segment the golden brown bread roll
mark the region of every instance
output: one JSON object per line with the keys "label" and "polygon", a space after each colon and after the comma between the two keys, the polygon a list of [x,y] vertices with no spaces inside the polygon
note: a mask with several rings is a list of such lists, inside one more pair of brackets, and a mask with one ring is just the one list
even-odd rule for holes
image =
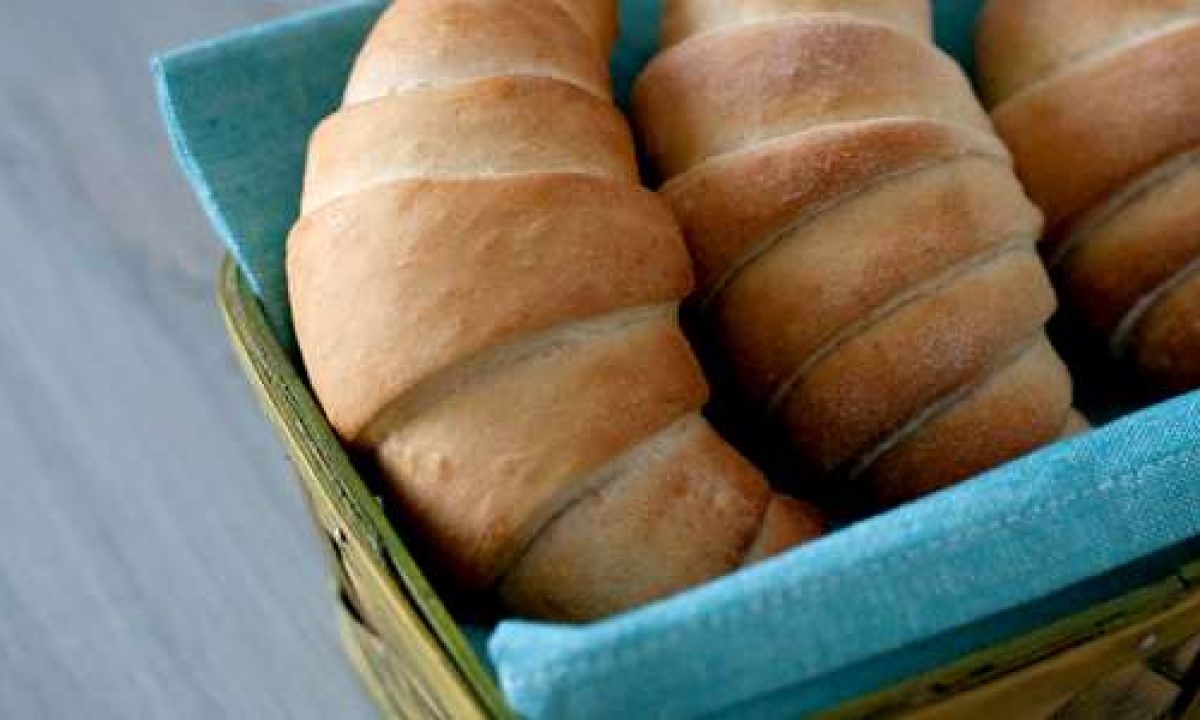
{"label": "golden brown bread roll", "polygon": [[772,495],[759,472],[720,439],[699,414],[708,389],[677,322],[677,303],[691,289],[692,275],[678,226],[658,197],[639,186],[631,134],[608,97],[607,52],[614,33],[615,8],[612,0],[409,0],[389,8],[365,44],[347,88],[344,105],[313,133],[300,218],[288,239],[288,273],[297,333],[312,384],[338,434],[380,467],[405,521],[460,589],[494,596],[517,613],[570,620],[597,618],[675,592],[801,542],[821,531],[816,514],[802,503]]}
{"label": "golden brown bread roll", "polygon": [[981,80],[997,129],[1013,151],[1019,173],[1033,199],[1046,212],[1048,229],[1047,258],[1065,300],[1089,326],[1106,338],[1114,354],[1132,359],[1155,384],[1176,391],[1200,385],[1200,1],[1186,0],[993,0],[985,9],[977,39]]}
{"label": "golden brown bread roll", "polygon": [[749,399],[781,425],[797,453],[826,487],[861,504],[891,504],[928,492],[1040,446],[1077,427],[1068,375],[1042,331],[1056,301],[1034,248],[1043,220],[1020,189],[1007,155],[958,66],[930,43],[930,8],[926,0],[763,0],[727,4],[706,0],[667,0],[664,21],[664,52],[652,61],[634,87],[634,110],[646,151],[665,180],[660,190],[681,222],[698,274],[697,311]]}

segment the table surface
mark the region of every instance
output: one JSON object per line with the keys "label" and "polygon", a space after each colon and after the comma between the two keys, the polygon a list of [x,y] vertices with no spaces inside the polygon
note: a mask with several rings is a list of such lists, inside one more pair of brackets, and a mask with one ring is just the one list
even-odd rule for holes
{"label": "table surface", "polygon": [[156,51],[315,4],[317,0],[6,0],[0,25],[0,250],[8,268],[0,285],[0,536],[0,718],[364,718],[376,714],[341,652],[321,549],[279,443],[258,409],[228,347],[213,295],[220,250],[169,156],[153,97],[147,59]]}

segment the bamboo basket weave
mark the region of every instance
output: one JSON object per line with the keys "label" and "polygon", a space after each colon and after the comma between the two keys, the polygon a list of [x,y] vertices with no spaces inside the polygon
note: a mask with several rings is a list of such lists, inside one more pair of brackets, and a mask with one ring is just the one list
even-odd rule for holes
{"label": "bamboo basket weave", "polygon": [[[271,332],[261,306],[234,263],[227,259],[220,274],[219,298],[233,347],[265,410],[286,445],[322,536],[328,540],[346,649],[385,716],[399,718],[510,718],[515,717],[485,665],[473,650],[403,543],[403,528],[392,527],[376,497],[348,459],[307,386]],[[1193,558],[1170,574],[1126,595],[888,689],[852,701],[821,716],[839,720],[894,717],[946,720],[962,718],[1089,720],[1104,718],[1200,718],[1200,558]]]}

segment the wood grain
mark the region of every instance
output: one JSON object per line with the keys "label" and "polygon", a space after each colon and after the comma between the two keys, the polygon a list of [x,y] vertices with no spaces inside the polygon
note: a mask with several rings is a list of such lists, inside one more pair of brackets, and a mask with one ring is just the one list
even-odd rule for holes
{"label": "wood grain", "polygon": [[151,53],[244,24],[282,15],[315,2],[252,0],[7,0],[0,25],[0,257],[5,258],[0,298],[0,718],[361,718],[376,714],[339,648],[333,600],[320,547],[278,441],[257,408],[228,348],[213,296],[220,249],[171,161],[155,108],[147,62]]}

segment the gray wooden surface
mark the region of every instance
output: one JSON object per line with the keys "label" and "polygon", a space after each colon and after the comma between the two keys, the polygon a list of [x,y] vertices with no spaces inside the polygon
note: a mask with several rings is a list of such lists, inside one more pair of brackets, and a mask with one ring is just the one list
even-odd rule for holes
{"label": "gray wooden surface", "polygon": [[171,161],[154,105],[146,60],[155,51],[315,3],[295,0],[4,0],[0,16],[0,453],[0,718],[361,718],[375,715],[339,647],[323,560],[278,442],[261,416],[230,354],[213,297],[219,249]]}

